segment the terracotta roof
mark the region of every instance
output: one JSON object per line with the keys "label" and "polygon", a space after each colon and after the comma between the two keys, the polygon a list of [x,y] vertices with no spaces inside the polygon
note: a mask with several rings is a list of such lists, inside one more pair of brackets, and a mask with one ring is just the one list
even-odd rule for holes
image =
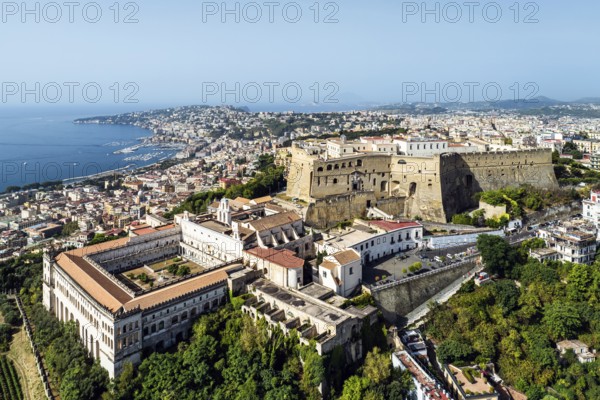
{"label": "terracotta roof", "polygon": [[87,293],[99,303],[105,306],[112,312],[117,312],[122,306],[125,311],[133,310],[137,307],[145,309],[186,294],[226,280],[230,269],[237,268],[237,265],[224,268],[194,277],[172,285],[135,297],[123,289],[116,283],[85,260],[84,256],[108,250],[112,248],[126,245],[130,238],[124,238],[62,253],[56,258],[57,265]]}
{"label": "terracotta roof", "polygon": [[63,271],[69,275],[80,287],[97,301],[113,312],[117,311],[122,305],[132,299],[131,295],[120,287],[114,282],[91,265],[83,258],[85,255],[92,254],[112,248],[111,245],[116,247],[126,244],[129,239],[124,238],[94,246],[85,247],[60,254],[56,259],[56,261]]}
{"label": "terracotta roof", "polygon": [[138,307],[142,309],[146,309],[186,294],[217,283],[226,281],[228,276],[227,271],[236,267],[229,267],[231,268],[221,269],[194,277],[183,281],[173,285],[169,285],[163,288],[156,290],[135,298],[127,302],[124,306],[125,311],[133,310]]}
{"label": "terracotta roof", "polygon": [[271,202],[273,200],[271,196],[265,196],[257,198],[251,200],[253,203],[258,204]]}
{"label": "terracotta roof", "polygon": [[132,233],[139,236],[145,235],[157,232],[158,231],[154,228],[150,227],[145,227],[147,228],[143,228],[132,230]]}
{"label": "terracotta roof", "polygon": [[344,265],[357,260],[360,260],[360,254],[356,251],[353,249],[350,249],[342,251],[336,253],[332,255],[340,264],[340,265]]}
{"label": "terracotta roof", "polygon": [[234,201],[238,203],[244,204],[248,204],[250,201],[249,199],[242,197],[238,197],[233,200]]}
{"label": "terracotta roof", "polygon": [[295,222],[302,219],[299,215],[292,211],[268,216],[256,221],[250,222],[249,225],[257,231],[269,230],[276,227]]}
{"label": "terracotta roof", "polygon": [[170,225],[161,226],[156,228],[157,231],[161,231],[168,230],[174,228],[175,228],[175,224],[168,224]]}
{"label": "terracotta roof", "polygon": [[337,267],[337,265],[331,261],[325,260],[319,265],[322,267],[331,271],[335,270]]}
{"label": "terracotta roof", "polygon": [[371,221],[370,224],[378,227],[386,231],[393,231],[401,229],[419,227],[423,226],[420,223],[411,221],[406,222],[384,221]]}
{"label": "terracotta roof", "polygon": [[304,264],[304,260],[298,257],[296,257],[294,252],[287,249],[279,250],[268,248],[270,249],[259,248],[261,247],[256,247],[245,251],[248,253],[255,256],[269,261],[282,267],[287,268],[302,268]]}
{"label": "terracotta roof", "polygon": [[280,206],[276,205],[272,203],[269,203],[265,204],[265,209],[266,209],[277,212],[278,213],[282,213],[286,211],[286,209]]}

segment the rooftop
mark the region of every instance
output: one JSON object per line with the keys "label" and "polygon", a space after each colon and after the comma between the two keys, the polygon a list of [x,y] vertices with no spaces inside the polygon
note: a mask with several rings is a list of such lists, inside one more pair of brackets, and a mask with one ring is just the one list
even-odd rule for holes
{"label": "rooftop", "polygon": [[355,261],[360,260],[360,254],[356,251],[352,249],[348,249],[336,253],[331,256],[336,259],[340,265],[343,265],[348,264]]}
{"label": "rooftop", "polygon": [[438,383],[427,374],[406,351],[400,351],[395,353],[395,355],[403,365],[412,375],[417,381],[430,400],[449,400],[451,399],[445,391],[440,387]]}
{"label": "rooftop", "polygon": [[351,315],[345,311],[318,300],[307,295],[299,292],[289,290],[276,285],[265,279],[259,279],[252,284],[258,292],[260,292],[267,296],[272,297],[289,305],[294,308],[307,314],[317,320],[324,322],[325,324],[337,326],[350,319]]}
{"label": "rooftop", "polygon": [[126,246],[131,238],[123,238],[116,240],[65,252],[56,257],[56,262],[61,269],[75,281],[85,292],[114,314],[120,310],[129,311],[138,307],[144,309],[201,289],[220,282],[225,282],[227,278],[227,272],[241,267],[237,263],[208,273],[198,275],[188,279],[176,281],[169,285],[142,293],[138,296],[133,295],[118,284],[116,280],[110,279],[106,272],[101,271],[83,257],[103,252],[117,247]]}
{"label": "rooftop", "polygon": [[255,221],[249,222],[249,224],[254,230],[258,231],[262,231],[269,230],[273,228],[288,224],[299,221],[302,219],[298,214],[292,211],[271,215]]}
{"label": "rooftop", "polygon": [[422,227],[420,223],[412,221],[403,222],[397,221],[388,221],[379,220],[375,221],[371,221],[368,223],[388,232],[407,228],[411,228]]}
{"label": "rooftop", "polygon": [[304,260],[298,257],[296,257],[294,252],[288,249],[278,250],[270,248],[266,249],[258,247],[256,247],[245,251],[255,256],[269,261],[285,268],[302,268],[304,264]]}
{"label": "rooftop", "polygon": [[[493,392],[493,387],[489,384],[487,382],[480,371],[469,367],[459,368],[452,365],[448,365],[449,370],[453,375],[456,380],[460,385],[465,393],[469,392],[473,394],[473,395]],[[465,370],[470,370],[470,374],[468,374],[472,377],[472,381],[468,379],[465,373]]]}
{"label": "rooftop", "polygon": [[578,340],[564,340],[562,341],[557,343],[557,347],[564,349],[571,349],[588,348],[588,345]]}

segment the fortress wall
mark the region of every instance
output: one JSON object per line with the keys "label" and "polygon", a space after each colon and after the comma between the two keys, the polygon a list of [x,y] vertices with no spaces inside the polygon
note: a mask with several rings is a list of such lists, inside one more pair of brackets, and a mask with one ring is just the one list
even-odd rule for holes
{"label": "fortress wall", "polygon": [[427,220],[445,222],[446,219],[444,211],[440,178],[440,160],[439,156],[431,157],[408,157],[396,156],[392,158],[391,168],[392,170],[392,195],[406,197],[405,208],[402,215],[409,218],[413,218],[418,216]]}
{"label": "fortress wall", "polygon": [[482,153],[452,154],[442,154],[441,159],[441,182],[445,213],[449,217],[468,208],[477,206],[473,199],[473,195],[478,192],[498,189],[509,186],[515,186],[526,184],[542,188],[553,188],[558,186],[551,160],[551,151],[547,149],[535,149],[530,150]]}
{"label": "fortress wall", "polygon": [[398,324],[402,324],[404,316],[429,300],[456,280],[473,269],[475,265],[472,263],[466,263],[453,269],[445,270],[433,275],[423,277],[410,281],[404,282],[395,286],[378,291],[373,291],[372,294],[378,306],[382,311],[384,317],[389,323]]}
{"label": "fortress wall", "polygon": [[473,200],[473,195],[478,192],[497,189],[513,185],[528,184],[538,187],[550,188],[558,186],[551,161],[551,151],[546,149],[456,154],[448,153],[431,157],[412,157],[372,153],[324,161],[308,154],[303,150],[294,148],[288,183],[288,196],[300,198],[311,203],[306,219],[314,226],[331,226],[340,221],[363,216],[366,208],[375,206],[390,214],[413,218],[419,216],[426,220],[444,223],[455,214],[477,205]]}
{"label": "fortress wall", "polygon": [[312,190],[312,197],[317,199],[329,196],[346,194],[352,191],[359,191],[374,192],[374,196],[378,198],[389,196],[390,168],[390,162],[391,156],[388,154],[377,154],[367,155],[363,154],[352,157],[347,157],[335,159],[327,161],[315,161],[313,169]]}
{"label": "fortress wall", "polygon": [[288,170],[286,195],[290,197],[296,197],[309,203],[311,196],[310,190],[311,188],[311,172],[313,168],[314,158],[306,153],[303,149],[293,146],[291,150],[292,155]]}
{"label": "fortress wall", "polygon": [[323,229],[335,226],[339,222],[355,218],[364,217],[366,213],[366,205],[369,204],[375,205],[376,199],[372,192],[353,193],[330,197],[326,199],[318,199],[309,205],[306,215],[305,220],[308,225],[319,229]]}

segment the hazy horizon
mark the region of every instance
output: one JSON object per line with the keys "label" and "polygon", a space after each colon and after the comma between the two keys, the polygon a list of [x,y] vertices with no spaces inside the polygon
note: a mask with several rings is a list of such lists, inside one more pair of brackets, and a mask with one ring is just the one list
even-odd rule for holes
{"label": "hazy horizon", "polygon": [[600,64],[600,55],[593,50],[600,28],[595,19],[600,9],[600,4],[586,0],[576,6],[555,1],[510,3],[477,2],[470,8],[461,2],[405,2],[379,1],[371,4],[355,1],[339,2],[274,2],[272,8],[260,2],[194,2],[186,0],[175,3],[116,3],[112,4],[80,3],[71,10],[56,3],[26,3],[29,10],[16,3],[3,3],[1,16],[4,38],[0,48],[11,62],[0,65],[2,80],[2,105],[72,104],[175,105],[194,104],[254,106],[322,106],[333,109],[341,105],[382,104],[457,99],[462,102],[542,96],[569,101],[600,95],[600,82],[591,79]]}

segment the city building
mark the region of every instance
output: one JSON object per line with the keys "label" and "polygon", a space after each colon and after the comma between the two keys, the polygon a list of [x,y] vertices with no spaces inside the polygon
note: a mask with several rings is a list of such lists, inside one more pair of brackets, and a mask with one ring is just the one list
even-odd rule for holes
{"label": "city building", "polygon": [[538,249],[531,249],[529,256],[541,262],[548,261],[557,261],[561,258],[559,254],[554,248],[540,248]]}
{"label": "city building", "polygon": [[451,364],[448,365],[444,364],[442,370],[445,379],[449,387],[453,397],[458,400],[499,400],[499,395],[490,384],[487,379],[485,371],[481,371],[478,366],[458,367]]}
{"label": "city building", "polygon": [[368,221],[356,220],[351,227],[338,231],[334,230],[323,234],[323,239],[316,243],[317,251],[333,254],[346,249],[355,249],[360,255],[363,266],[384,257],[404,251],[416,249],[422,246],[423,234],[423,225],[416,221]]}
{"label": "city building", "polygon": [[549,249],[555,250],[558,254],[558,260],[575,263],[590,264],[594,261],[597,244],[597,228],[592,224],[582,219],[577,220],[563,221],[558,225],[541,228],[537,231],[536,236],[543,239]]}
{"label": "city building", "polygon": [[415,357],[412,356],[410,352],[403,350],[392,353],[392,366],[403,370],[408,370],[412,376],[414,387],[410,394],[410,398],[416,400],[451,400],[452,398],[439,382],[434,378],[428,372]]}
{"label": "city building", "polygon": [[338,345],[345,349],[347,360],[353,362],[360,359],[364,356],[362,340],[360,340],[360,334],[364,321],[372,325],[377,319],[377,311],[376,307],[368,306],[360,309],[353,306],[343,309],[331,303],[343,304],[343,298],[336,300],[333,291],[313,283],[298,290],[287,289],[262,278],[248,284],[248,292],[251,296],[242,307],[243,311],[255,319],[264,318],[272,326],[279,327],[284,333],[289,334],[291,330],[297,330],[301,344],[309,345],[314,340],[317,352],[321,355],[331,352]]}
{"label": "city building", "polygon": [[355,292],[362,282],[362,273],[361,256],[356,250],[352,249],[341,251],[325,257],[319,266],[319,283],[331,289],[337,294],[344,297],[348,297]]}
{"label": "city building", "polygon": [[295,256],[295,253],[287,249],[279,250],[270,248],[266,249],[256,247],[244,251],[243,254],[244,263],[254,270],[261,271],[265,278],[282,287],[297,288],[303,286],[303,272],[304,260]]}
{"label": "city building", "polygon": [[[62,253],[55,258],[48,252],[44,255],[43,278],[43,303],[61,322],[74,321],[77,325],[78,333],[89,352],[112,377],[118,374],[125,362],[139,363],[144,349],[159,350],[170,346],[190,336],[193,321],[201,314],[215,309],[227,301],[227,281],[229,273],[243,268],[241,263],[224,263],[220,266],[199,265],[188,259],[177,257],[180,253],[181,231],[179,227],[172,227],[162,230],[147,228],[133,237],[128,237]],[[167,271],[172,263],[187,268],[185,277]]]}
{"label": "city building", "polygon": [[582,217],[586,220],[592,223],[600,232],[600,191],[596,190],[592,190],[590,193],[590,198],[582,200]]}
{"label": "city building", "polygon": [[557,348],[561,355],[563,355],[569,350],[573,351],[579,362],[582,363],[594,362],[597,357],[595,350],[590,351],[589,346],[586,344],[578,340],[564,340],[557,343]]}
{"label": "city building", "polygon": [[241,260],[243,250],[258,247],[264,249],[289,249],[299,257],[304,259],[314,254],[313,243],[313,237],[305,231],[302,219],[297,213],[289,211],[280,212],[267,215],[264,205],[251,209],[234,212],[231,207],[229,199],[223,198],[213,213],[202,215],[193,220],[185,216],[181,219],[180,223],[184,238],[183,249],[183,255],[202,263],[219,265],[227,261]]}
{"label": "city building", "polygon": [[600,152],[596,152],[590,155],[590,168],[591,168],[597,171],[600,170]]}

